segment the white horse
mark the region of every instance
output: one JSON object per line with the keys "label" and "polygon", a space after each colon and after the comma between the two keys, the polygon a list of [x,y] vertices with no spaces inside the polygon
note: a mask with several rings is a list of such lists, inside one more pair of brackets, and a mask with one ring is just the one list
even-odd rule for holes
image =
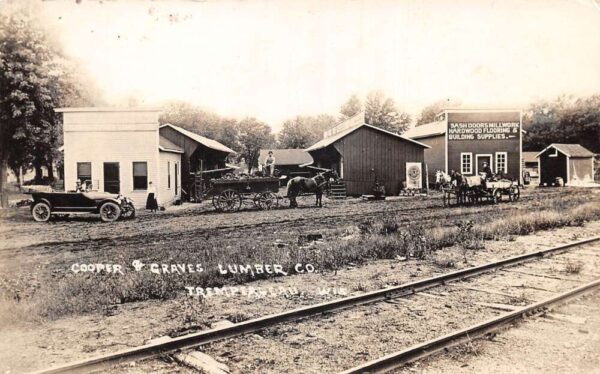
{"label": "white horse", "polygon": [[444,186],[447,186],[451,184],[452,180],[451,176],[448,174],[441,170],[437,170],[435,173],[436,182],[435,180],[435,186],[437,190],[441,190]]}

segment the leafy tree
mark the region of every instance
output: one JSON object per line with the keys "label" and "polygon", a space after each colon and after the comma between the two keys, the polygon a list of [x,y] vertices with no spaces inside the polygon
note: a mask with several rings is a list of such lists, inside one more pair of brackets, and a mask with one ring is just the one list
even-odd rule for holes
{"label": "leafy tree", "polygon": [[441,100],[434,103],[423,108],[417,119],[415,126],[418,126],[434,122],[436,117],[443,109],[451,107],[460,107],[462,102],[448,99],[446,100]]}
{"label": "leafy tree", "polygon": [[315,143],[323,137],[323,132],[335,125],[337,121],[333,116],[325,114],[314,116],[296,116],[295,118],[285,121],[278,135],[278,146],[281,148],[292,148],[301,149],[306,148]]}
{"label": "leafy tree", "polygon": [[562,96],[552,101],[542,101],[531,104],[527,111],[525,111],[523,119],[523,127],[527,132],[524,137],[524,150],[539,151],[553,143],[571,143],[580,144],[595,153],[600,153],[600,94],[585,98],[577,98]]}
{"label": "leafy tree", "polygon": [[[53,110],[77,96],[77,88],[70,79],[74,71],[69,69],[58,48],[49,37],[47,32],[40,27],[33,8],[27,3],[8,2],[0,5],[3,12],[0,16],[0,191],[4,191],[7,167],[17,170],[21,167],[29,168],[31,165],[36,170],[36,181],[41,180],[43,166],[47,167],[52,178],[52,164],[57,154],[57,148],[62,136],[62,126],[59,115]],[[0,204],[7,205],[6,196],[3,192]]]}
{"label": "leafy tree", "polygon": [[225,145],[235,150],[240,150],[240,145],[238,144],[237,127],[237,121],[233,119],[224,117],[212,112],[205,110],[186,102],[177,101],[179,102],[172,102],[167,104],[165,109],[158,121],[162,124],[169,123],[183,128],[209,138],[216,140]]}
{"label": "leafy tree", "polygon": [[408,113],[402,112],[398,109],[393,99],[391,98],[386,98],[382,92],[378,91],[373,91],[367,95],[365,103],[365,122],[369,124],[386,130],[392,132],[400,134],[406,131],[411,121],[411,117]]}
{"label": "leafy tree", "polygon": [[270,128],[267,124],[260,122],[254,118],[248,117],[239,122],[237,127],[239,140],[240,150],[238,157],[245,159],[248,166],[248,172],[250,172],[252,168],[258,166],[259,155],[260,149],[272,146],[274,144],[275,140]]}
{"label": "leafy tree", "polygon": [[356,94],[353,94],[341,107],[340,111],[342,120],[349,118],[357,114],[363,110],[362,102],[361,101]]}

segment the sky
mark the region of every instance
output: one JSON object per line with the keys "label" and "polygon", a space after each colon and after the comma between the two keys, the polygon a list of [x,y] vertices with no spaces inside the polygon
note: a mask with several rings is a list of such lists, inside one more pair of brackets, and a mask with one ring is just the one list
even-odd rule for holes
{"label": "sky", "polygon": [[352,94],[363,96],[371,90],[380,90],[395,100],[401,109],[415,115],[426,105],[443,99],[462,103],[463,107],[523,108],[533,101],[553,98],[562,94],[581,96],[600,93],[600,0],[395,0],[268,1],[264,0],[210,1],[64,1],[54,0],[41,3],[43,18],[58,36],[66,54],[81,65],[97,84],[109,105],[117,105],[134,96],[140,105],[155,105],[172,100],[184,100],[223,115],[239,118],[251,116],[266,122],[277,130],[285,119],[302,114],[338,113],[341,104]]}

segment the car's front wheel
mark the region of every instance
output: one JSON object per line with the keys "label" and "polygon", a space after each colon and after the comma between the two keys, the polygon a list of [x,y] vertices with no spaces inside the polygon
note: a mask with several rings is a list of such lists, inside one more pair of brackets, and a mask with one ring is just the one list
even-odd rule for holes
{"label": "car's front wheel", "polygon": [[120,207],[116,204],[112,202],[106,202],[101,205],[99,212],[101,218],[103,222],[114,222],[120,217],[121,211]]}
{"label": "car's front wheel", "polygon": [[35,221],[40,222],[47,222],[51,217],[51,209],[49,205],[47,203],[43,202],[38,202],[33,206],[32,211],[32,215]]}

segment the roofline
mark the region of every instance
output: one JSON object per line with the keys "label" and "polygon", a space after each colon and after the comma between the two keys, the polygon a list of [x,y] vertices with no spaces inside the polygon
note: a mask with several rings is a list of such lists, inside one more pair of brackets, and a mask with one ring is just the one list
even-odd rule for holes
{"label": "roofline", "polygon": [[444,131],[440,132],[437,132],[424,135],[421,135],[410,137],[411,140],[426,138],[445,135],[446,132]]}
{"label": "roofline", "polygon": [[[224,147],[230,150],[226,151],[212,148],[203,144],[202,145],[215,151],[231,154],[238,154],[238,153],[225,145],[213,139],[210,139],[198,134],[195,135],[214,141],[220,144]],[[166,123],[164,124],[159,126],[159,129],[168,126],[172,128],[174,130],[185,136],[190,137],[185,134],[183,134],[180,130],[179,132],[178,126],[170,124],[171,123]],[[188,131],[190,130],[185,130]]]}
{"label": "roofline", "polygon": [[[410,142],[429,149],[432,147],[425,144],[412,139],[383,129],[366,123],[364,123],[343,135],[343,136],[329,144],[312,149],[311,150],[312,146],[306,149],[305,151],[308,152],[314,151],[325,148],[334,143],[351,134],[357,130],[363,127],[367,127],[396,137]],[[338,134],[332,134],[331,137],[332,137]]]}
{"label": "roofline", "polygon": [[160,112],[164,109],[157,107],[128,107],[124,108],[114,107],[60,107],[53,110],[58,113],[79,112]]}
{"label": "roofline", "polygon": [[[594,158],[596,154],[588,150],[588,151],[593,154],[589,156],[572,156],[566,152],[557,147],[556,148],[556,144],[562,144],[560,143],[552,143],[544,149],[537,154],[536,157],[537,158],[543,153],[547,151],[548,149],[553,148],[565,155],[565,156],[575,158],[587,158],[591,157]],[[587,150],[586,148],[582,147],[583,148]],[[571,145],[575,145],[577,144],[573,144]],[[569,144],[564,144],[567,145]]]}
{"label": "roofline", "polygon": [[159,145],[159,151],[175,153],[182,154],[184,154],[184,151],[177,150],[173,149],[166,148],[162,146]]}

